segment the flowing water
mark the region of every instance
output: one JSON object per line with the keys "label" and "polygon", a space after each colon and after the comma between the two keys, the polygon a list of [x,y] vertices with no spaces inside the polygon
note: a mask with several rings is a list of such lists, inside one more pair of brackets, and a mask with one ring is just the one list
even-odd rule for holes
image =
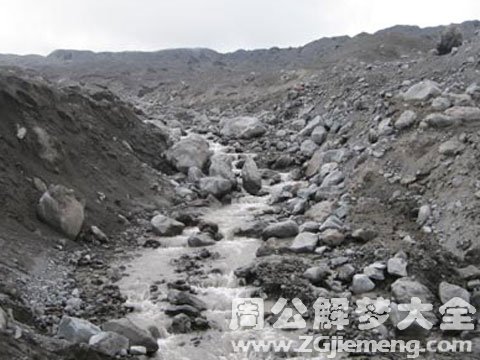
{"label": "flowing water", "polygon": [[[202,249],[188,247],[187,242],[189,235],[198,230],[194,228],[186,229],[182,235],[168,238],[157,238],[163,246],[155,250],[149,249],[141,250],[127,266],[127,276],[120,281],[119,285],[122,292],[128,297],[130,305],[136,309],[129,317],[144,328],[152,324],[161,330],[162,336],[158,341],[160,348],[157,357],[161,359],[177,360],[184,359],[245,359],[266,358],[264,354],[254,354],[234,353],[230,342],[241,339],[280,339],[286,336],[269,327],[261,331],[247,330],[230,331],[229,326],[231,318],[232,299],[248,297],[257,289],[247,286],[242,286],[234,275],[234,270],[242,266],[249,265],[255,258],[255,254],[263,241],[251,238],[234,236],[234,229],[254,219],[255,215],[260,214],[269,209],[268,201],[271,195],[281,190],[288,181],[288,174],[284,174],[282,178],[283,182],[272,187],[264,186],[270,195],[252,196],[247,194],[222,207],[210,209],[202,218],[217,224],[224,238],[207,249],[212,253],[220,254],[203,262],[204,275],[189,281],[199,297],[207,303],[208,309],[203,313],[214,326],[208,331],[186,334],[169,334],[167,330],[171,322],[170,318],[162,311],[169,303],[161,301],[155,303],[149,296],[149,288],[151,284],[158,284],[160,294],[164,297],[169,292],[166,283],[185,278],[184,274],[178,273],[172,261],[184,255],[198,254]],[[221,146],[215,145],[214,150],[219,152],[224,150]]]}

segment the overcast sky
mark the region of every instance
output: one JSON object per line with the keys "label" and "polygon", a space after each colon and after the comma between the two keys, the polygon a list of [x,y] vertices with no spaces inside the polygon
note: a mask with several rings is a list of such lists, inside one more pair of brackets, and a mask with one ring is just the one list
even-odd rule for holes
{"label": "overcast sky", "polygon": [[397,24],[411,24],[429,26],[476,19],[480,19],[480,0],[456,0],[452,1],[434,0],[0,0],[0,53],[10,53],[25,54],[30,53],[47,54],[56,49],[88,49],[96,51],[151,50],[184,47],[206,47],[224,52],[239,49],[298,46],[325,36],[340,35],[354,35],[363,31],[371,32]]}

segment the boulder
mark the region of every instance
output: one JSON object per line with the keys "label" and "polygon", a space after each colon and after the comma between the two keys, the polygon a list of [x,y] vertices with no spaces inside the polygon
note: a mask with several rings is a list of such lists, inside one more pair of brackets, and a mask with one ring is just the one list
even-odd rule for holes
{"label": "boulder", "polygon": [[451,126],[458,123],[460,121],[459,120],[447,115],[439,113],[433,113],[426,116],[426,118],[421,122],[427,126],[429,126],[437,128],[443,128]]}
{"label": "boulder", "polygon": [[207,305],[204,301],[192,294],[186,292],[174,290],[170,290],[167,297],[169,302],[174,305],[188,305],[192,306],[201,311],[207,310]]}
{"label": "boulder", "polygon": [[446,156],[454,156],[462,152],[464,148],[464,146],[459,140],[455,139],[451,139],[442,143],[439,147],[439,153]]}
{"label": "boulder", "polygon": [[448,109],[444,112],[446,116],[452,118],[454,122],[472,122],[480,120],[480,108],[469,106],[455,106]]}
{"label": "boulder", "polygon": [[249,193],[253,195],[257,195],[262,187],[262,180],[261,175],[255,162],[252,158],[248,157],[245,161],[243,166],[241,176],[242,174],[242,180],[243,188]]}
{"label": "boulder", "polygon": [[241,116],[243,117],[231,118],[226,118],[221,120],[220,125],[221,129],[220,132],[222,136],[230,138],[246,139],[250,139],[264,135],[266,133],[266,129],[257,117],[253,117]]}
{"label": "boulder", "polygon": [[463,43],[463,35],[461,31],[458,26],[450,25],[442,32],[440,40],[438,43],[436,48],[439,55],[445,55],[451,53],[453,48],[459,48]]}
{"label": "boulder", "polygon": [[77,200],[74,195],[74,191],[61,185],[52,185],[42,196],[39,201],[37,210],[40,219],[54,228],[63,233],[71,239],[75,239],[81,230],[84,220],[84,205]]}
{"label": "boulder", "polygon": [[107,322],[102,325],[102,330],[107,331],[114,332],[121,335],[125,337],[129,340],[131,346],[144,346],[149,354],[154,353],[158,350],[158,345],[156,339],[153,338],[149,332],[140,328],[136,325],[130,320],[126,318],[121,318],[123,319],[111,320]]}
{"label": "boulder", "polygon": [[424,285],[417,281],[407,277],[403,277],[395,281],[391,286],[392,291],[394,298],[400,303],[410,303],[411,299],[415,297],[419,298],[422,302],[426,303],[430,303],[433,301],[434,297],[430,290]]}
{"label": "boulder", "polygon": [[210,194],[214,196],[219,200],[232,191],[232,182],[221,177],[203,177],[198,183],[199,189],[207,194]]}
{"label": "boulder", "polygon": [[333,209],[333,203],[330,201],[323,201],[318,203],[317,203],[310,208],[305,214],[306,217],[314,221],[319,223],[323,223],[328,217],[331,213]]}
{"label": "boulder", "polygon": [[[324,178],[320,187],[322,188],[326,188],[338,185],[342,183],[344,181],[345,177],[342,171],[338,170],[335,170],[331,172]],[[336,164],[334,163],[329,163],[332,164]]]}
{"label": "boulder", "polygon": [[314,285],[321,285],[327,278],[331,273],[331,269],[327,266],[323,264],[321,265],[309,268],[303,273],[303,277],[308,280]]}
{"label": "boulder", "polygon": [[343,233],[336,229],[327,229],[321,233],[320,236],[320,240],[322,244],[327,245],[333,247],[341,245],[345,240],[345,236]]}
{"label": "boulder", "polygon": [[262,238],[265,240],[272,237],[281,238],[287,238],[292,237],[297,235],[299,231],[298,225],[292,220],[285,221],[269,225],[263,230],[262,234]]}
{"label": "boulder", "polygon": [[206,233],[198,233],[190,236],[187,241],[189,246],[192,247],[198,247],[211,246],[217,243],[216,242],[213,238],[212,238],[210,234]]}
{"label": "boulder", "polygon": [[454,298],[460,298],[470,304],[470,292],[465,289],[459,286],[444,281],[439,284],[439,296],[442,303],[446,303],[450,300]]}
{"label": "boulder", "polygon": [[234,185],[236,182],[235,175],[232,170],[232,160],[230,156],[225,154],[215,154],[210,158],[211,164],[209,170],[209,175],[212,177],[220,177],[230,181]]}
{"label": "boulder", "polygon": [[371,291],[375,288],[375,284],[367,275],[363,274],[357,274],[353,276],[352,283],[352,291],[356,294],[360,294],[365,293]]}
{"label": "boulder", "polygon": [[297,235],[294,240],[289,249],[297,253],[310,253],[314,251],[317,246],[318,242],[318,235],[313,233],[308,232],[304,232]]}
{"label": "boulder", "polygon": [[185,225],[180,222],[160,214],[152,218],[151,222],[152,228],[154,233],[160,236],[174,236],[179,235],[184,231]]}
{"label": "boulder", "polygon": [[437,83],[429,80],[424,80],[412,86],[403,94],[403,98],[408,101],[424,101],[428,100],[433,97],[441,94],[441,91]]}
{"label": "boulder", "polygon": [[112,332],[100,332],[89,339],[89,345],[96,351],[109,356],[114,357],[118,355],[124,354],[128,351],[129,347],[129,340],[125,337],[119,334]]}
{"label": "boulder", "polygon": [[63,316],[58,327],[57,336],[68,341],[76,344],[83,343],[88,343],[91,337],[100,333],[101,329],[97,326],[93,324],[86,320],[78,318],[66,316]]}
{"label": "boulder", "polygon": [[411,110],[405,110],[399,117],[395,122],[394,126],[398,129],[405,129],[411,127],[415,122],[417,118],[417,116],[415,112]]}
{"label": "boulder", "polygon": [[311,134],[311,138],[314,143],[319,146],[320,146],[323,144],[327,137],[327,131],[323,126],[319,125],[320,126],[315,127],[312,133]]}
{"label": "boulder", "polygon": [[209,144],[204,138],[198,135],[189,135],[189,136],[179,141],[168,150],[166,155],[168,160],[177,170],[187,174],[191,167],[196,167],[200,169],[204,169],[211,155]]}
{"label": "boulder", "polygon": [[201,312],[197,309],[189,305],[173,305],[165,308],[165,314],[172,317],[176,316],[180,314],[184,314],[186,315],[194,318],[199,316]]}
{"label": "boulder", "polygon": [[182,313],[177,315],[172,319],[172,323],[169,331],[174,334],[183,334],[190,333],[192,330],[192,322],[190,318],[185,314]]}
{"label": "boulder", "polygon": [[136,356],[145,355],[147,354],[147,349],[143,346],[131,346],[129,350],[130,355]]}

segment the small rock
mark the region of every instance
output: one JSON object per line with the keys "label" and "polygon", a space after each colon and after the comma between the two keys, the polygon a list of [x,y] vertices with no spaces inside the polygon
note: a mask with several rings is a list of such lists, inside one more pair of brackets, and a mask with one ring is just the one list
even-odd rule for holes
{"label": "small rock", "polygon": [[320,238],[321,243],[333,247],[341,245],[345,240],[345,235],[338,230],[336,229],[327,229],[321,233]]}
{"label": "small rock", "polygon": [[255,162],[252,158],[248,157],[245,161],[242,170],[242,184],[244,189],[249,193],[253,195],[257,195],[260,191],[262,187],[262,182],[261,175]]}
{"label": "small rock", "polygon": [[114,357],[121,354],[126,352],[129,347],[129,340],[125,337],[116,333],[112,332],[101,332],[91,337],[89,341],[89,345],[96,351],[109,356]]}
{"label": "small rock", "polygon": [[299,231],[298,225],[292,220],[285,221],[269,225],[263,230],[262,237],[265,240],[272,237],[281,238],[285,238],[292,237],[297,235]]}
{"label": "small rock", "polygon": [[375,230],[369,229],[356,229],[352,234],[352,238],[355,240],[363,242],[368,242],[376,238],[378,234]]}
{"label": "small rock", "polygon": [[108,242],[108,238],[106,234],[96,226],[91,226],[90,230],[95,239],[102,243],[106,243]]}
{"label": "small rock", "polygon": [[357,274],[353,276],[352,285],[352,291],[356,294],[360,294],[368,292],[374,289],[375,288],[375,284],[367,275],[363,274]]}
{"label": "small rock", "polygon": [[453,298],[457,297],[462,299],[468,303],[470,303],[470,293],[465,289],[457,285],[452,284],[447,282],[441,282],[439,286],[439,296],[442,303],[446,303],[447,302]]}
{"label": "small rock", "polygon": [[190,236],[187,241],[189,246],[192,247],[198,247],[211,246],[217,243],[216,242],[213,238],[212,238],[210,234],[206,233],[198,233]]}
{"label": "small rock", "polygon": [[311,267],[304,272],[303,277],[310,281],[313,285],[321,285],[326,278],[330,275],[331,271],[329,267],[325,265],[321,265],[319,266]]}
{"label": "small rock", "polygon": [[408,263],[406,259],[406,254],[402,252],[399,252],[392,258],[388,260],[387,265],[387,272],[391,275],[402,277],[404,277],[408,276],[407,269]]}
{"label": "small rock", "polygon": [[5,331],[8,325],[8,316],[6,312],[0,307],[0,331]]}
{"label": "small rock", "polygon": [[417,224],[421,226],[425,224],[430,217],[431,215],[431,209],[429,205],[424,205],[420,207],[417,218]]}
{"label": "small rock", "polygon": [[76,344],[83,343],[88,343],[91,337],[100,333],[101,329],[88,321],[83,319],[72,317],[67,316],[63,316],[58,328],[57,336],[68,341]]}
{"label": "small rock", "polygon": [[154,233],[160,236],[166,236],[166,237],[179,235],[184,231],[185,225],[180,222],[160,214],[153,217],[151,221],[152,229]]}
{"label": "small rock", "polygon": [[294,240],[290,248],[293,252],[300,253],[310,253],[314,251],[317,246],[318,242],[318,235],[313,233],[308,232],[304,232],[297,235]]}
{"label": "small rock", "polygon": [[170,332],[174,334],[184,334],[188,333],[192,331],[192,323],[189,317],[185,314],[178,314],[172,319],[172,323],[170,328]]}
{"label": "small rock", "polygon": [[463,144],[454,138],[443,143],[439,146],[439,153],[446,156],[454,156],[462,152],[463,148]]}
{"label": "small rock", "polygon": [[129,350],[129,353],[134,356],[146,355],[147,354],[147,350],[146,347],[142,346],[131,346]]}
{"label": "small rock", "polygon": [[411,110],[405,110],[396,121],[394,126],[398,129],[405,129],[411,127],[415,122],[417,118],[417,116],[415,112]]}
{"label": "small rock", "polygon": [[430,290],[426,286],[410,278],[404,277],[395,281],[391,286],[392,292],[396,300],[400,303],[410,303],[411,299],[415,297],[419,298],[422,302],[426,303],[430,303],[433,301],[434,297]]}

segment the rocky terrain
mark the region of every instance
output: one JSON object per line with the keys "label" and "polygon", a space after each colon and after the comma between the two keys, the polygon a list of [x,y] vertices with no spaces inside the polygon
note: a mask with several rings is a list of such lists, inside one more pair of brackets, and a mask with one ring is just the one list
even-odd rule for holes
{"label": "rocky terrain", "polygon": [[[401,332],[394,326],[406,316],[395,306],[416,296],[435,305],[428,318],[439,325],[439,306],[456,296],[480,307],[480,287],[478,210],[480,206],[479,158],[480,118],[480,22],[472,21],[450,28],[395,27],[372,34],[318,40],[300,48],[242,51],[224,55],[206,49],[161,51],[156,53],[100,53],[60,50],[47,57],[0,55],[0,173],[1,213],[0,294],[0,359],[88,359],[147,355],[159,358],[235,358],[223,344],[232,336],[218,318],[238,292],[270,300],[299,297],[309,309],[317,297],[346,297],[352,302],[365,296],[389,298],[394,305],[389,321],[372,332],[359,332],[353,325],[343,332],[350,338],[472,339],[473,353],[461,357],[479,359],[480,337],[476,330],[447,334],[436,328],[428,333],[416,327]],[[456,354],[430,354],[423,358],[450,358]],[[290,357],[294,354],[276,354],[272,358]],[[267,322],[275,322],[275,316],[269,312]],[[312,322],[312,311],[304,315]]]}

